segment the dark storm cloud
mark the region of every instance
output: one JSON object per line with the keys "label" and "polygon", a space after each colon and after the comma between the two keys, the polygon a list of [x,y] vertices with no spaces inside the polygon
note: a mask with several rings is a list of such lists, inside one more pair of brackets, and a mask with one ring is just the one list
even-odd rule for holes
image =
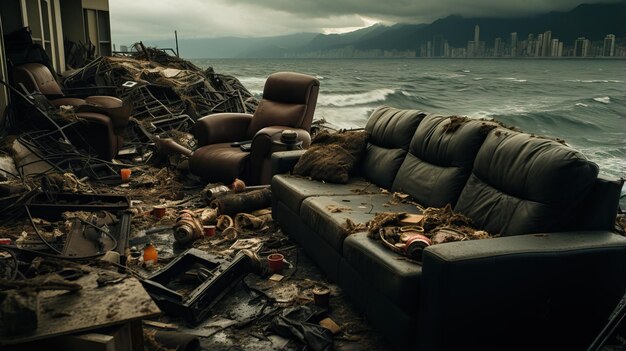
{"label": "dark storm cloud", "polygon": [[555,10],[568,10],[581,3],[618,2],[610,0],[511,0],[309,0],[187,0],[183,1],[161,0],[109,0],[113,39],[117,44],[129,44],[139,40],[155,40],[171,38],[174,30],[178,30],[180,38],[191,38],[233,36],[248,37],[268,36],[303,32],[342,32],[366,26],[376,22],[397,23],[429,23],[437,19],[453,14],[457,14],[469,17],[484,16],[519,16],[544,13]]}
{"label": "dark storm cloud", "polygon": [[274,9],[304,16],[318,17],[354,14],[371,17],[392,19],[401,22],[407,21],[425,23],[453,14],[462,15],[468,17],[490,16],[505,17],[520,16],[545,13],[551,11],[566,11],[582,3],[598,3],[617,2],[621,0],[589,0],[585,1],[575,0],[457,0],[313,0],[231,0],[235,3]]}

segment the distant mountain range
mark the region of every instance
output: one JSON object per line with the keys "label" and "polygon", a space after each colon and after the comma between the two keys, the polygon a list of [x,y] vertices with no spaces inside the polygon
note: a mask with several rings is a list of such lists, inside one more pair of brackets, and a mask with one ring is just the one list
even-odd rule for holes
{"label": "distant mountain range", "polygon": [[[567,12],[552,12],[542,15],[518,18],[466,18],[454,15],[439,19],[430,24],[401,24],[386,26],[380,24],[343,34],[301,33],[281,36],[254,38],[229,37],[200,39],[179,39],[180,55],[187,58],[267,58],[304,57],[339,50],[351,49],[356,50],[419,50],[420,46],[431,40],[436,36],[441,36],[453,47],[465,47],[468,41],[473,39],[475,25],[480,25],[480,40],[492,45],[496,37],[500,37],[505,42],[509,40],[511,32],[516,32],[521,41],[530,34],[539,34],[548,30],[552,31],[552,38],[557,38],[571,46],[578,37],[585,37],[593,41],[602,40],[606,34],[613,34],[618,38],[626,38],[626,0],[618,3],[606,4],[583,4]],[[174,47],[174,41],[154,41],[146,44],[161,47]]]}

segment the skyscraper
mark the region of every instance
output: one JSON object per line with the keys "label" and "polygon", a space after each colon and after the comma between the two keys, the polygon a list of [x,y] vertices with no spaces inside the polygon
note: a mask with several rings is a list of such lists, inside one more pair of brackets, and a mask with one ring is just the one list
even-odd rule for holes
{"label": "skyscraper", "polygon": [[435,35],[433,38],[433,57],[444,57],[445,55],[444,44],[444,40],[442,35]]}
{"label": "skyscraper", "polygon": [[602,54],[602,56],[609,57],[610,57],[614,56],[615,52],[615,35],[613,34],[609,34],[605,36]]}
{"label": "skyscraper", "polygon": [[538,34],[536,42],[536,46],[534,52],[535,55],[533,56],[541,56],[542,52],[543,38],[543,34]]}
{"label": "skyscraper", "polygon": [[551,55],[551,44],[552,40],[551,35],[551,31],[545,31],[543,34],[542,48],[540,57],[541,56],[546,57]]}
{"label": "skyscraper", "polygon": [[502,54],[502,41],[500,37],[499,37],[495,39],[494,46],[494,51],[493,55],[496,56],[501,56]]}
{"label": "skyscraper", "polygon": [[552,39],[551,44],[550,55],[548,56],[557,57],[561,56],[561,54],[559,52],[559,40],[557,39]]}
{"label": "skyscraper", "polygon": [[574,55],[576,57],[586,57],[587,55],[590,42],[586,38],[582,37],[580,37],[575,40]]}
{"label": "skyscraper", "polygon": [[517,47],[518,43],[517,32],[512,32],[511,35],[511,56],[513,57],[517,56]]}
{"label": "skyscraper", "polygon": [[480,40],[480,29],[479,25],[475,25],[474,37],[474,41],[476,44],[476,46],[480,45],[478,44]]}

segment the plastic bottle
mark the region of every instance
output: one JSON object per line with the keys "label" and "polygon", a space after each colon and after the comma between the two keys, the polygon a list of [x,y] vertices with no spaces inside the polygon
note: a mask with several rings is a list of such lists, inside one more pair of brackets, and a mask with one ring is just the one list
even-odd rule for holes
{"label": "plastic bottle", "polygon": [[150,243],[144,248],[143,253],[143,259],[145,264],[148,265],[153,265],[157,263],[158,257],[158,253],[156,249],[152,243]]}

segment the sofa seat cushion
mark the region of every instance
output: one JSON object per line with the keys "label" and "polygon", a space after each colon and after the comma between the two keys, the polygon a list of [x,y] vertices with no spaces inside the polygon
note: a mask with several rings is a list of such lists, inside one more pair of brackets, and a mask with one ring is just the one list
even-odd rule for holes
{"label": "sofa seat cushion", "polygon": [[400,168],[393,183],[392,190],[406,193],[410,195],[419,203],[426,207],[443,207],[448,204],[454,206],[470,174],[477,153],[490,130],[496,128],[496,124],[492,122],[475,120],[456,116],[448,117],[429,115],[422,120],[415,133],[410,145],[409,151]]}
{"label": "sofa seat cushion", "polygon": [[349,195],[360,193],[380,193],[381,189],[361,178],[351,178],[347,184],[337,184],[311,180],[305,177],[289,175],[276,175],[272,178],[271,187],[273,196],[275,200],[285,203],[293,212],[300,213],[300,207],[303,200],[311,196]]}
{"label": "sofa seat cushion", "polygon": [[562,231],[569,227],[569,223],[576,221],[575,207],[584,200],[596,181],[599,167],[588,160],[577,151],[556,141],[535,137],[531,135],[499,128],[490,132],[477,155],[471,175],[459,198],[455,211],[462,213],[471,218],[477,226],[494,234],[513,235],[528,233]]}
{"label": "sofa seat cushion", "polygon": [[[375,194],[373,195],[354,195],[320,196],[310,197],[304,200],[300,210],[300,214],[302,221],[314,231],[324,240],[339,253],[341,252],[344,239],[348,236],[349,232],[346,225],[346,220],[349,219],[356,224],[364,224],[375,217],[375,214],[381,212],[403,212],[418,213],[416,206],[408,204],[392,204],[389,202],[393,199],[391,194]],[[332,211],[337,208],[336,212]]]}
{"label": "sofa seat cushion", "polygon": [[426,114],[416,110],[402,110],[384,106],[375,110],[371,115],[366,125],[365,129],[370,135],[369,141],[367,147],[361,166],[361,173],[365,178],[381,187],[388,189],[391,188],[395,176],[405,157],[414,133],[416,129]]}
{"label": "sofa seat cushion", "polygon": [[378,290],[406,313],[410,315],[415,315],[418,309],[420,298],[420,284],[422,273],[422,266],[418,264],[404,260],[397,254],[370,238],[364,232],[353,234],[346,238],[343,245],[343,257],[350,265],[356,271],[360,274],[361,278],[368,282],[370,287]]}

